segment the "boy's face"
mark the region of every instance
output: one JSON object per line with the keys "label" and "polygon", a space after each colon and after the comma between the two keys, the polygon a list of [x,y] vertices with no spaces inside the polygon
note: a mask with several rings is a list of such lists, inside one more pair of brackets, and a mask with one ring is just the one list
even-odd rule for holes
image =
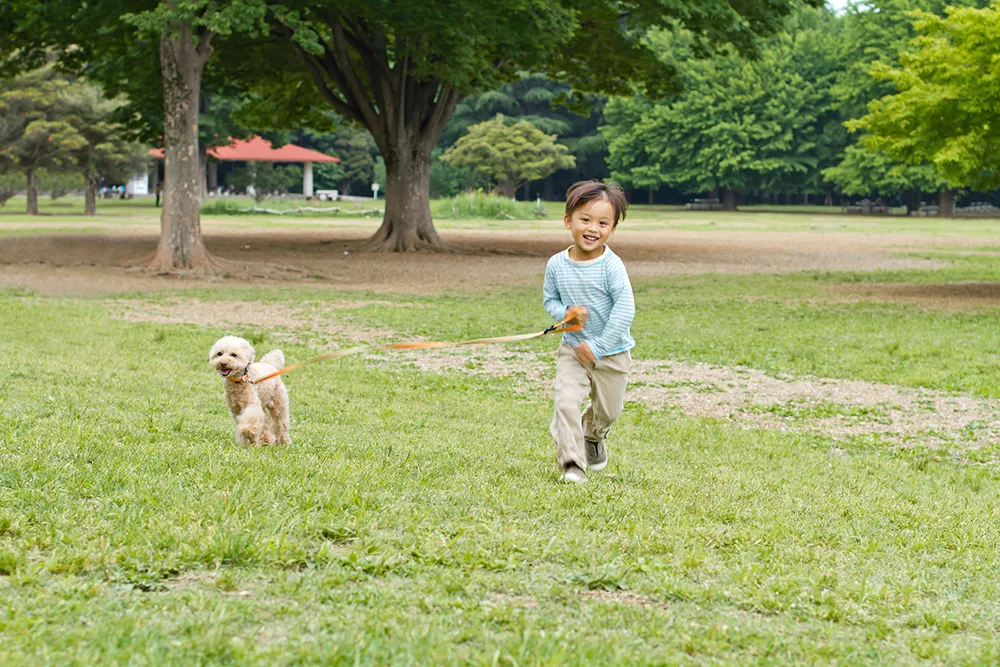
{"label": "boy's face", "polygon": [[572,254],[574,259],[583,261],[596,258],[603,254],[603,248],[613,235],[615,230],[615,215],[613,206],[607,199],[593,201],[578,208],[569,216],[564,216],[564,226],[571,231],[575,247]]}

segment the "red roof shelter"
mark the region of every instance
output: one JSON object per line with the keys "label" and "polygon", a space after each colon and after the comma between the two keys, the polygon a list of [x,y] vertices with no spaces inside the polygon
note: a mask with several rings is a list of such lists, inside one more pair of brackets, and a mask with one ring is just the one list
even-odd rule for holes
{"label": "red roof shelter", "polygon": [[[277,149],[268,141],[257,135],[247,140],[233,139],[229,145],[208,149],[207,155],[221,161],[242,161],[303,163],[304,167],[303,194],[307,196],[313,196],[312,163],[338,163],[340,159],[317,151],[291,144],[287,144]],[[164,158],[164,149],[150,149],[149,154],[158,158]]]}

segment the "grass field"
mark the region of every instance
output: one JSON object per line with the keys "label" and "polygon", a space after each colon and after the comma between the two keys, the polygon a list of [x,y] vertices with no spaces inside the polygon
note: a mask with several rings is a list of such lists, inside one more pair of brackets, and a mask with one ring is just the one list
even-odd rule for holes
{"label": "grass field", "polygon": [[[206,364],[210,344],[224,332],[244,335],[262,352],[279,345],[291,362],[358,339],[455,339],[536,330],[547,324],[535,285],[480,286],[470,283],[427,294],[344,290],[306,284],[189,286],[168,282],[158,291],[58,298],[11,287],[0,292],[0,543],[0,665],[77,664],[901,664],[988,664],[1000,661],[1000,441],[992,436],[1000,390],[1000,293],[995,222],[911,220],[894,232],[962,237],[965,250],[918,251],[939,264],[929,269],[658,276],[636,280],[635,360],[649,377],[663,364],[763,376],[779,385],[865,383],[942,401],[980,401],[985,417],[948,433],[917,430],[896,441],[873,431],[899,413],[896,405],[755,395],[731,416],[709,416],[682,405],[647,400],[654,389],[717,397],[736,388],[714,379],[637,381],[609,442],[610,466],[581,487],[559,485],[547,425],[554,339],[453,356],[393,353],[343,359],[288,376],[294,446],[248,449],[235,446],[219,380]],[[750,222],[809,230],[808,217],[752,213]],[[150,217],[124,206],[96,222]],[[639,229],[675,213],[638,210]],[[697,214],[705,226],[727,225],[728,215]],[[53,215],[60,229],[93,221]],[[492,222],[454,221],[455,228],[489,229]],[[867,231],[882,233],[882,220],[864,220]],[[855,429],[826,428],[835,418]]]}

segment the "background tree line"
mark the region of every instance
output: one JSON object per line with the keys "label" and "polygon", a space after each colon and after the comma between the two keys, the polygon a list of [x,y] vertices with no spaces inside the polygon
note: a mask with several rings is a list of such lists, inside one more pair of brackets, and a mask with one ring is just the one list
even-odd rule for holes
{"label": "background tree line", "polygon": [[[941,59],[955,58],[963,39],[988,27],[999,8],[980,2],[945,3],[934,0],[872,0],[855,4],[839,15],[818,7],[820,0],[662,1],[621,3],[552,0],[518,3],[322,2],[140,0],[126,8],[109,0],[89,2],[9,0],[0,9],[0,63],[7,72],[26,72],[53,59],[69,85],[90,81],[116,101],[109,123],[125,130],[123,138],[164,144],[167,186],[160,247],[149,265],[159,269],[217,268],[201,242],[199,203],[206,186],[206,148],[231,136],[268,133],[342,155],[342,164],[320,170],[318,184],[349,190],[374,177],[385,181],[386,211],[382,226],[365,247],[387,251],[441,246],[430,217],[429,196],[477,186],[557,198],[566,183],[581,176],[613,176],[632,188],[647,188],[650,202],[715,192],[732,207],[743,201],[834,199],[842,195],[900,196],[913,206],[923,193],[940,192],[943,206],[956,188],[986,187],[987,151],[964,151],[981,162],[955,170],[957,145],[977,135],[961,131],[966,109],[945,121],[956,130],[937,148],[891,140],[892,129],[919,119],[913,108],[941,74]],[[58,169],[68,166],[72,132],[52,155],[38,153]],[[989,48],[964,53],[988,70]],[[985,70],[965,68],[970,81],[981,81]],[[971,18],[953,11],[963,6],[982,13]],[[953,100],[953,89],[934,89]]]}

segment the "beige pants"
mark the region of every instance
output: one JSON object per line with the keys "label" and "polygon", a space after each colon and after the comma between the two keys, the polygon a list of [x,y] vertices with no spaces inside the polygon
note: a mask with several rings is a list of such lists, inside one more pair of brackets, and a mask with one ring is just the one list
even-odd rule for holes
{"label": "beige pants", "polygon": [[[557,446],[557,457],[559,465],[564,468],[570,463],[575,463],[583,470],[587,470],[587,458],[584,438],[594,441],[603,440],[622,411],[628,373],[631,367],[631,357],[628,351],[599,359],[593,364],[584,365],[577,360],[573,348],[565,343],[558,348],[554,397],[554,415],[550,429]],[[581,418],[580,405],[589,394],[590,404]]]}

